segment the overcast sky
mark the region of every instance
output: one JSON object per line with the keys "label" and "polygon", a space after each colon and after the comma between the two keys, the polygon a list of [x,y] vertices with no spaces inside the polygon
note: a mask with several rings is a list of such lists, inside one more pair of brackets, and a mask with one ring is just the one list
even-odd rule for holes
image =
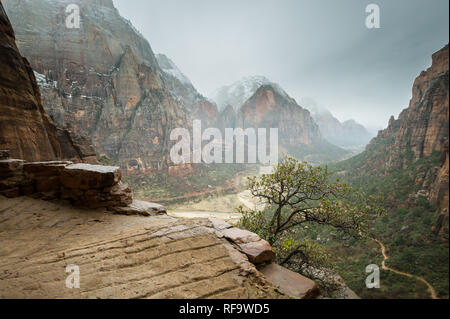
{"label": "overcast sky", "polygon": [[[385,127],[391,114],[397,116],[402,109],[408,106],[413,82],[417,75],[431,64],[431,54],[446,45],[449,39],[449,0],[340,0],[117,0],[113,0],[122,15],[131,21],[149,41],[155,53],[163,53],[170,57],[191,80],[199,92],[207,96],[216,89],[249,75],[263,75],[278,83],[297,101],[307,96],[328,109],[341,120],[354,119],[368,126],[379,128]],[[366,16],[365,7],[371,3],[379,4],[381,11],[381,29],[367,29],[365,23]]]}

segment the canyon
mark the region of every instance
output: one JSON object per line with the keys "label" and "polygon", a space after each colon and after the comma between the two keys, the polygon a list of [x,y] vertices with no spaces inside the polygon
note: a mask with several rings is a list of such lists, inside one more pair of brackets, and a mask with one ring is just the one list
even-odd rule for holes
{"label": "canyon", "polygon": [[412,90],[412,96],[409,107],[402,111],[397,119],[392,116],[386,129],[379,132],[378,136],[372,140],[363,153],[352,160],[352,171],[342,172],[355,180],[360,181],[370,178],[381,180],[397,172],[406,171],[418,163],[433,156],[438,160],[436,165],[423,164],[415,168],[415,177],[413,181],[417,194],[409,194],[413,197],[424,196],[439,209],[439,216],[435,231],[448,239],[448,209],[449,197],[448,178],[449,98],[449,48],[447,44],[445,47],[432,55],[432,65],[425,71],[421,72],[414,82]]}
{"label": "canyon", "polygon": [[[418,241],[430,245],[437,237],[448,252],[449,214],[449,92],[449,45],[433,54],[432,65],[414,80],[410,105],[373,139],[364,127],[352,120],[341,123],[330,112],[316,109],[311,103],[295,100],[281,86],[262,76],[247,77],[216,91],[211,99],[201,94],[188,78],[167,55],[154,53],[148,41],[115,8],[112,0],[0,0],[0,212],[0,298],[321,298],[323,292],[314,281],[273,263],[276,254],[269,243],[257,235],[233,226],[241,217],[233,211],[239,204],[256,209],[259,204],[234,181],[255,173],[259,167],[209,169],[200,162],[174,161],[171,151],[178,140],[170,137],[178,127],[195,133],[196,120],[223,133],[228,129],[279,129],[279,156],[290,155],[315,165],[328,164],[339,178],[374,195],[384,194],[383,204],[390,209],[387,219],[404,209],[410,218],[432,210],[433,227],[424,222],[431,237],[413,234]],[[81,290],[66,290],[64,268],[70,264],[82,266]],[[82,9],[81,28],[66,28],[65,7],[74,2]],[[426,275],[387,266],[387,248],[379,241],[382,248],[383,269],[428,283]],[[160,203],[175,203],[178,211],[172,212],[146,199]],[[433,281],[433,297],[447,293]],[[209,145],[227,146],[223,134]],[[345,161],[340,161],[367,144],[364,152]],[[352,245],[348,246],[350,260],[359,250]],[[186,158],[199,157],[189,145]],[[359,298],[350,289],[343,298]],[[198,135],[193,143],[202,146],[202,141]],[[398,234],[414,225],[404,224]],[[152,189],[151,195],[145,195],[143,189]],[[389,253],[389,262],[396,258]]]}
{"label": "canyon", "polygon": [[[5,0],[4,5],[16,33],[17,44],[23,55],[27,57],[39,80],[43,106],[50,118],[59,126],[91,140],[99,157],[107,157],[122,168],[124,175],[163,173],[173,175],[195,174],[195,168],[191,166],[181,168],[171,162],[169,152],[174,143],[169,138],[171,131],[178,127],[191,129],[193,119],[201,120],[210,127],[225,128],[225,123],[232,129],[239,116],[253,116],[245,112],[238,114],[239,108],[254,95],[259,87],[264,84],[271,85],[283,98],[280,105],[273,105],[274,109],[283,109],[284,116],[295,119],[296,123],[285,126],[281,119],[275,120],[271,124],[283,131],[291,137],[284,150],[302,159],[321,163],[345,156],[346,152],[323,140],[312,118],[300,107],[287,107],[294,102],[279,86],[262,77],[251,77],[247,80],[251,85],[239,99],[239,104],[234,105],[234,114],[221,112],[223,107],[199,93],[189,80],[169,57],[163,54],[155,54],[147,40],[125,19],[119,13],[111,0],[102,1],[66,0],[56,2],[48,0],[25,1]],[[64,11],[67,4],[78,4],[82,13],[82,28],[69,29],[65,27]],[[303,151],[295,153],[292,147],[296,142]],[[268,115],[263,107],[257,113]],[[264,128],[267,123],[255,123]],[[292,140],[292,136],[299,136],[297,141]]]}
{"label": "canyon", "polygon": [[[0,250],[0,298],[62,299],[139,298],[230,298],[316,298],[320,292],[314,281],[297,274],[289,279],[299,282],[294,292],[283,282],[284,274],[279,272],[275,278],[263,275],[263,267],[273,261],[275,254],[270,245],[256,234],[236,228],[226,222],[215,219],[178,219],[167,216],[165,208],[160,205],[133,200],[131,188],[121,182],[122,174],[120,167],[87,164],[81,153],[67,152],[57,138],[57,127],[47,115],[41,104],[36,78],[26,59],[22,57],[15,44],[14,31],[0,1],[0,47],[1,53],[0,100],[1,146],[7,148],[0,151],[0,236],[2,243]],[[75,285],[78,289],[67,286],[67,269],[75,266],[80,272],[82,280]],[[78,164],[67,161],[75,153]],[[67,137],[71,132],[65,131]]]}
{"label": "canyon", "polygon": [[22,56],[16,45],[15,35],[10,26],[8,18],[2,6],[0,26],[1,35],[0,40],[2,44],[0,48],[0,64],[2,72],[0,72],[0,82],[2,86],[0,92],[0,149],[7,149],[12,156],[24,159],[37,161],[55,159],[69,159],[77,161],[96,161],[94,150],[87,140],[57,126],[49,119],[43,108],[39,88],[36,83],[34,74],[28,60]]}
{"label": "canyon", "polygon": [[[17,43],[20,50],[30,61],[31,67],[46,81],[56,85],[41,85],[41,94],[44,108],[49,116],[59,126],[90,138],[99,155],[106,155],[120,165],[125,174],[141,173],[145,174],[157,171],[168,171],[172,165],[169,156],[170,142],[168,134],[174,127],[190,127],[188,113],[175,101],[165,83],[164,75],[149,44],[134,28],[131,23],[120,16],[112,1],[48,1],[44,0],[32,1],[7,1],[3,3],[15,29]],[[64,11],[67,5],[73,3],[77,4],[83,14],[81,29],[69,29],[65,27]]]}

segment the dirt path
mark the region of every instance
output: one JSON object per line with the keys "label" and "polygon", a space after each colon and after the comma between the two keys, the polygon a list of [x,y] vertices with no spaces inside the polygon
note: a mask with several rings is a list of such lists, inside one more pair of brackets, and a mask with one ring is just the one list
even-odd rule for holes
{"label": "dirt path", "polygon": [[384,258],[382,262],[382,269],[388,271],[395,273],[399,275],[404,276],[411,278],[414,278],[422,282],[428,287],[428,291],[433,299],[439,299],[438,295],[433,286],[429,283],[422,277],[418,276],[408,273],[399,271],[391,268],[386,265],[386,261],[390,258],[389,257],[386,252],[386,248],[384,244],[380,241],[376,239],[373,239],[380,245],[383,257]]}

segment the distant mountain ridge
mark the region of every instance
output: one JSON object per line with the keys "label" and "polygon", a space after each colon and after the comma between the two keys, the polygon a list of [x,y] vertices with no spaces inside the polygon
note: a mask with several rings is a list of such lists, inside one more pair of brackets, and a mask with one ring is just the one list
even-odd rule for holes
{"label": "distant mountain ridge", "polygon": [[265,85],[269,85],[278,91],[278,93],[286,97],[286,98],[290,98],[284,90],[277,84],[271,81],[263,76],[249,76],[241,79],[237,81],[230,85],[222,87],[218,89],[212,94],[212,99],[218,104],[219,111],[223,111],[228,105],[232,106],[235,112],[238,112],[240,108],[246,101],[252,97],[261,86]]}
{"label": "distant mountain ridge", "polygon": [[[239,108],[234,121],[236,127],[247,128],[278,128],[279,144],[281,154],[287,154],[302,160],[306,160],[315,163],[331,162],[343,157],[347,152],[331,144],[324,140],[317,125],[312,118],[309,111],[298,105],[295,100],[277,85],[267,84],[259,87],[253,95]],[[232,116],[234,112],[232,106],[228,106],[221,114],[224,118],[220,122],[233,121]]]}
{"label": "distant mountain ridge", "polygon": [[333,144],[344,148],[359,147],[365,147],[375,135],[372,134],[362,125],[353,120],[348,120],[342,123],[336,118],[333,115],[330,111],[318,105],[315,101],[310,98],[305,98],[300,101],[300,105],[308,109],[311,113],[314,119],[318,125],[325,139],[326,139]]}

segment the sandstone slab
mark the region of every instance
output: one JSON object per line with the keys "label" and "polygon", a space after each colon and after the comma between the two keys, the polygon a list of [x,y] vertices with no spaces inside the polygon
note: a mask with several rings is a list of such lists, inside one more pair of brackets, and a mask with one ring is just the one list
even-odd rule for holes
{"label": "sandstone slab", "polygon": [[69,161],[49,161],[47,162],[28,162],[23,164],[24,172],[33,177],[50,177],[59,176],[64,168],[69,165],[74,164]]}
{"label": "sandstone slab", "polygon": [[262,239],[256,234],[249,231],[236,228],[227,228],[220,231],[219,234],[233,243],[248,257],[249,261],[255,264],[260,264],[274,260],[276,256],[270,244],[266,241]]}
{"label": "sandstone slab", "polygon": [[[2,243],[0,247],[0,298],[5,299],[151,299],[207,299],[242,299],[285,298],[247,259],[239,250],[224,239],[217,237],[208,220],[176,220],[166,216],[144,217],[131,217],[107,213],[103,210],[83,210],[58,202],[50,202],[28,198],[5,199],[0,196],[0,208],[1,216],[0,231]],[[68,264],[79,265],[81,274],[80,289],[67,289],[66,282],[67,277],[66,268]]]}
{"label": "sandstone slab", "polygon": [[273,263],[266,266],[259,270],[268,280],[282,292],[288,295],[301,299],[310,299],[314,298],[318,296],[320,292],[318,287],[315,282],[299,274],[289,270],[279,265]]}
{"label": "sandstone slab", "polygon": [[65,167],[61,174],[61,182],[64,187],[71,189],[82,189],[86,190],[91,189],[100,189],[108,187],[112,187],[119,183],[122,175],[119,167],[118,167],[84,164],[76,164]]}
{"label": "sandstone slab", "polygon": [[111,210],[119,214],[130,215],[152,216],[163,215],[167,214],[166,208],[163,206],[158,204],[142,201],[137,200],[133,200],[133,202],[129,206],[125,207],[116,207]]}
{"label": "sandstone slab", "polygon": [[276,255],[271,246],[268,242],[264,240],[258,241],[245,244],[240,244],[239,247],[242,252],[246,254],[250,262],[254,264],[261,264],[267,262],[273,261],[275,259]]}
{"label": "sandstone slab", "polygon": [[216,229],[218,231],[223,231],[223,230],[232,228],[232,225],[222,220],[215,218],[209,218],[209,220],[212,224],[215,230]]}
{"label": "sandstone slab", "polygon": [[236,228],[229,228],[231,229],[226,229],[222,231],[223,236],[234,243],[239,245],[240,244],[245,244],[253,242],[257,242],[261,240],[261,238],[257,235],[249,231]]}

